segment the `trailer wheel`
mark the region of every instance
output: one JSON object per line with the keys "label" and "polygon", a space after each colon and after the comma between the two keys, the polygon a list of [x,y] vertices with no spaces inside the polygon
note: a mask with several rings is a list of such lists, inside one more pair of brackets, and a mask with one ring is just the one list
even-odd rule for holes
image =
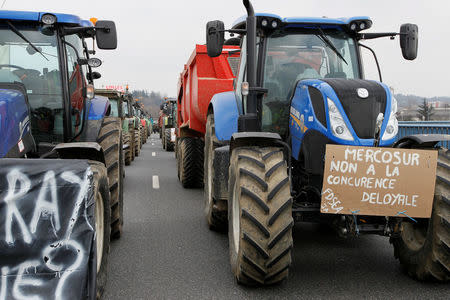
{"label": "trailer wheel", "polygon": [[140,130],[139,126],[136,130],[135,128],[134,143],[135,155],[137,158],[140,154],[141,144],[140,132]]}
{"label": "trailer wheel", "polygon": [[176,152],[177,170],[177,175],[179,180],[181,180],[180,176],[181,164],[181,157],[180,152],[181,146],[181,142],[183,139],[184,138],[180,138],[176,140]]}
{"label": "trailer wheel", "polygon": [[108,257],[110,246],[110,232],[111,228],[110,224],[111,218],[111,210],[109,205],[110,201],[110,194],[109,190],[107,172],[103,164],[95,161],[88,161],[93,175],[93,182],[95,202],[95,214],[96,246],[97,260],[96,295],[98,300],[101,297],[105,289],[107,278],[107,271]]}
{"label": "trailer wheel", "polygon": [[226,202],[222,200],[219,204],[213,196],[214,178],[214,170],[213,166],[214,152],[215,147],[214,143],[217,143],[217,138],[215,134],[214,115],[210,113],[207,117],[204,152],[204,175],[203,179],[205,203],[205,214],[208,225],[210,229],[218,231],[225,231],[227,228],[227,217]]}
{"label": "trailer wheel", "polygon": [[164,141],[165,147],[164,147],[166,151],[173,151],[174,145],[173,141],[172,143],[171,140],[171,129],[169,128],[170,129],[165,129],[165,136]]}
{"label": "trailer wheel", "polygon": [[179,154],[180,166],[180,180],[184,188],[201,188],[203,185],[203,142],[200,138],[186,137],[180,141],[180,150]]}
{"label": "trailer wheel", "polygon": [[436,174],[436,182],[432,215],[430,219],[421,219],[416,223],[412,223],[407,220],[400,223],[401,232],[399,237],[391,238],[394,248],[394,254],[406,272],[411,276],[420,280],[432,280],[444,282],[450,281],[450,151],[441,149],[438,156],[438,164]]}
{"label": "trailer wheel", "polygon": [[233,273],[239,283],[249,285],[261,285],[277,283],[287,278],[289,268],[291,264],[291,250],[293,246],[292,231],[294,223],[292,216],[292,201],[290,193],[290,182],[287,172],[287,168],[282,149],[272,147],[266,148],[251,147],[233,149],[230,161],[229,176],[228,221],[229,226],[228,231],[230,250],[230,260]]}
{"label": "trailer wheel", "polygon": [[123,167],[122,160],[123,158],[121,154],[123,152],[122,145],[122,140],[121,119],[114,117],[105,117],[97,140],[104,151],[105,159],[105,164],[107,169],[111,198],[111,238],[119,238],[122,232],[123,216],[122,209],[123,211]]}
{"label": "trailer wheel", "polygon": [[125,165],[130,165],[132,160],[132,150],[131,145],[132,147],[130,132],[128,132],[124,134],[124,144],[125,144],[129,145],[128,149],[125,150]]}

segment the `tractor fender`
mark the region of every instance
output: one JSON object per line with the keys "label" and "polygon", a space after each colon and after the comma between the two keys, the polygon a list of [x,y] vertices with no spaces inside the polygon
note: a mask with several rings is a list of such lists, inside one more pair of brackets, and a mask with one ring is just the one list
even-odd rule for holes
{"label": "tractor fender", "polygon": [[73,143],[61,143],[55,146],[54,150],[58,155],[59,158],[64,159],[86,159],[101,162],[105,164],[105,156],[102,147],[96,142],[75,142]]}
{"label": "tractor fender", "polygon": [[81,140],[85,142],[96,142],[103,122],[104,117],[110,115],[110,103],[107,97],[100,96],[96,96],[92,99],[87,101],[88,112],[87,113],[86,127],[82,135]]}
{"label": "tractor fender", "polygon": [[412,148],[410,147],[430,148],[435,147],[439,142],[444,141],[450,141],[450,135],[442,134],[415,134],[417,135],[412,135],[401,138],[392,146],[395,148]]}
{"label": "tractor fender", "polygon": [[238,118],[241,113],[242,108],[241,101],[237,99],[234,91],[216,94],[212,97],[210,104],[210,109],[212,109],[214,114],[215,132],[217,139],[222,142],[229,141],[231,138],[232,134],[238,132]]}
{"label": "tractor fender", "polygon": [[230,153],[235,148],[239,147],[254,146],[267,147],[276,145],[280,146],[279,142],[283,141],[278,133],[266,132],[240,132],[238,133],[234,133],[231,138],[230,145]]}

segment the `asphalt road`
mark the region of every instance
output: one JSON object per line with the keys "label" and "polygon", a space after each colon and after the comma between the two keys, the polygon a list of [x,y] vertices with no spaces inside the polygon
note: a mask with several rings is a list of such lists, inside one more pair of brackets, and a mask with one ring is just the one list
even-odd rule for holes
{"label": "asphalt road", "polygon": [[[422,283],[409,278],[401,270],[387,238],[375,236],[365,236],[353,239],[341,239],[330,233],[324,233],[317,226],[308,224],[296,224],[294,235],[293,266],[288,280],[282,284],[261,288],[249,288],[238,285],[232,275],[229,264],[227,235],[210,231],[203,216],[203,190],[184,190],[178,181],[174,153],[164,151],[157,136],[153,135],[144,146],[140,155],[126,170],[124,206],[124,233],[120,240],[112,242],[109,260],[107,287],[103,299],[222,299],[303,298],[307,299],[328,298],[338,299],[377,298],[416,299],[450,299],[450,286],[446,284]],[[154,188],[154,183],[159,183],[159,189]],[[154,182],[153,176],[158,176],[158,182]]]}

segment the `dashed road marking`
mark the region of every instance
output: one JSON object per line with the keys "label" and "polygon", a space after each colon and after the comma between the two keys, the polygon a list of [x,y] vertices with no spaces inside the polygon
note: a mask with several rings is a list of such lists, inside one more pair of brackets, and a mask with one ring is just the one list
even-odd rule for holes
{"label": "dashed road marking", "polygon": [[157,175],[153,175],[152,180],[153,188],[155,189],[159,189],[160,185],[159,187],[159,177]]}
{"label": "dashed road marking", "polygon": [[156,153],[154,152],[152,152],[152,156],[156,156]]}

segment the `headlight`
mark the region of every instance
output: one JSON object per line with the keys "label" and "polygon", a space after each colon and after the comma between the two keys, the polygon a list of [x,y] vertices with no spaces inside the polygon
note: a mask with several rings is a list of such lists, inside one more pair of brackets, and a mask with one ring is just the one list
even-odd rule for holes
{"label": "headlight", "polygon": [[392,96],[391,105],[391,112],[389,120],[382,138],[383,141],[392,139],[393,138],[397,135],[398,131],[398,122],[396,116],[396,115],[398,108],[397,100]]}
{"label": "headlight", "polygon": [[330,122],[330,124],[333,135],[340,139],[352,141],[354,139],[347,126],[341,114],[336,106],[333,101],[328,98],[327,97],[328,109],[329,116]]}

